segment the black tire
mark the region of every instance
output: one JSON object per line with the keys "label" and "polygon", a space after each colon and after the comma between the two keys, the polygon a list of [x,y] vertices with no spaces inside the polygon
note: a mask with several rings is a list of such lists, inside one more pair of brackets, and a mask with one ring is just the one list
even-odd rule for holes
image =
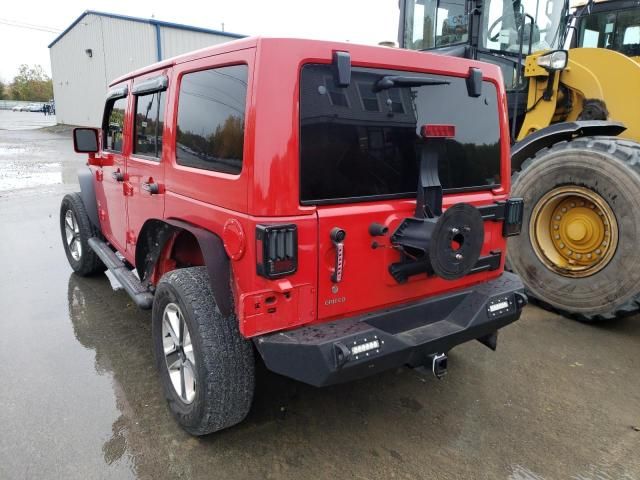
{"label": "black tire", "polygon": [[[225,317],[220,313],[213,296],[206,267],[193,267],[171,271],[163,276],[156,289],[152,314],[152,333],[156,363],[170,410],[180,425],[192,435],[205,435],[234,425],[242,421],[249,412],[253,398],[255,379],[253,346],[250,341],[243,338],[239,331],[237,317],[233,314]],[[165,310],[170,303],[177,305],[186,324],[191,338],[195,360],[195,396],[191,402],[185,402],[172,383],[164,353],[162,324]]]}
{"label": "black tire", "polygon": [[[97,228],[92,224],[87,213],[83,202],[79,193],[66,194],[62,201],[60,211],[60,227],[63,245],[68,261],[74,272],[81,276],[89,276],[98,273],[104,272],[105,268],[104,264],[90,247],[88,243],[89,238],[99,236],[100,234]],[[74,240],[71,242],[78,242],[70,245],[67,239],[67,230],[65,226],[67,212],[72,212],[75,223],[73,228],[74,232]],[[71,245],[79,245],[80,249],[72,253]],[[74,258],[74,254],[80,251],[78,258]]]}
{"label": "black tire", "polygon": [[[587,322],[610,319],[637,311],[640,305],[640,256],[638,250],[640,243],[640,144],[613,137],[584,137],[568,142],[561,142],[541,151],[534,157],[524,162],[521,170],[513,175],[512,196],[524,198],[525,204],[522,234],[509,240],[507,259],[508,267],[520,275],[530,296],[538,300],[543,306],[550,307],[558,312]],[[547,267],[537,256],[531,242],[529,227],[532,211],[542,196],[555,187],[574,185],[587,188],[597,193],[608,204],[616,218],[619,232],[617,248],[610,261],[602,269],[591,275],[580,278],[568,278]]]}

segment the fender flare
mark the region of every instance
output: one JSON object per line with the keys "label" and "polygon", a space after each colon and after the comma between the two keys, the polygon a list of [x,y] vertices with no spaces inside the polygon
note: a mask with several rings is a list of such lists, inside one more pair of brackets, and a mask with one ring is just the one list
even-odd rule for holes
{"label": "fender flare", "polygon": [[88,167],[78,171],[78,180],[80,187],[80,195],[90,220],[100,232],[100,224],[98,214],[97,203],[92,171]]}
{"label": "fender flare", "polygon": [[576,137],[591,136],[616,136],[627,129],[622,123],[609,121],[597,120],[584,121],[562,122],[554,124],[536,131],[532,133],[520,141],[512,145],[511,150],[511,164],[512,172],[520,170],[523,162],[528,158],[532,157],[539,151],[561,141],[568,141]]}
{"label": "fender flare", "polygon": [[[201,250],[208,273],[211,287],[218,308],[223,316],[231,315],[234,311],[234,303],[230,283],[231,277],[230,262],[225,250],[224,245],[220,237],[214,233],[183,221],[174,219],[151,219],[144,224],[137,238],[147,240],[137,242],[135,256],[136,266],[142,281],[147,281],[164,247],[173,234],[179,231],[188,231],[195,237]],[[147,234],[149,229],[155,231],[153,236]]]}

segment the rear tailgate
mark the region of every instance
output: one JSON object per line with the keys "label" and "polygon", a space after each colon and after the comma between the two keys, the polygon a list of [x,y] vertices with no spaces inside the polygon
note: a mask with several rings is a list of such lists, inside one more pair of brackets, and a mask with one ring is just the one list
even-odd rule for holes
{"label": "rear tailgate", "polygon": [[[444,209],[461,201],[477,206],[488,205],[505,198],[492,192],[500,191],[501,146],[497,86],[485,80],[480,97],[469,96],[465,78],[366,68],[353,68],[350,86],[336,86],[330,65],[307,65],[302,69],[300,118],[301,124],[301,203],[316,206],[319,226],[318,319],[324,320],[377,309],[462,287],[498,276],[502,267],[450,281],[424,274],[413,276],[405,283],[399,283],[388,273],[389,265],[400,260],[400,253],[391,245],[390,235],[404,218],[413,216],[419,164],[417,149],[420,127],[424,125],[454,125],[456,137],[446,142],[445,154],[440,158],[439,174],[444,190]],[[401,75],[442,81],[438,84],[380,89],[375,86],[382,77]],[[486,221],[484,242],[481,255],[504,250],[505,243],[499,222]],[[332,233],[337,228],[347,233],[343,242],[332,241]],[[373,235],[370,231],[374,223],[386,230],[386,235]]]}

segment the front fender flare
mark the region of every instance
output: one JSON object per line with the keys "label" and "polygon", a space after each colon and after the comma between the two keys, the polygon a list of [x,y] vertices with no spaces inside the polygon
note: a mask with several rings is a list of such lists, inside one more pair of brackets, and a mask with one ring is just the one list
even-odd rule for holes
{"label": "front fender flare", "polygon": [[88,167],[78,171],[78,180],[80,187],[80,195],[90,220],[99,231],[100,229],[100,224],[98,214],[97,203],[92,171]]}

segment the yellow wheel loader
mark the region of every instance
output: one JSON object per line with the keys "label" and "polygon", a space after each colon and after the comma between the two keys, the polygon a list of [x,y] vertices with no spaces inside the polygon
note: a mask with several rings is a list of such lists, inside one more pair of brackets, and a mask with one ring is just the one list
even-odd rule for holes
{"label": "yellow wheel loader", "polygon": [[[521,276],[529,294],[541,303],[566,315],[585,321],[603,320],[637,311],[640,306],[640,129],[640,64],[633,60],[640,46],[640,25],[637,2],[628,0],[584,5],[571,13],[569,0],[400,0],[399,47],[475,59],[498,65],[502,70],[507,93],[512,141],[512,194],[525,199],[523,234],[511,239],[507,259],[509,267]],[[570,42],[574,48],[562,49]]]}

